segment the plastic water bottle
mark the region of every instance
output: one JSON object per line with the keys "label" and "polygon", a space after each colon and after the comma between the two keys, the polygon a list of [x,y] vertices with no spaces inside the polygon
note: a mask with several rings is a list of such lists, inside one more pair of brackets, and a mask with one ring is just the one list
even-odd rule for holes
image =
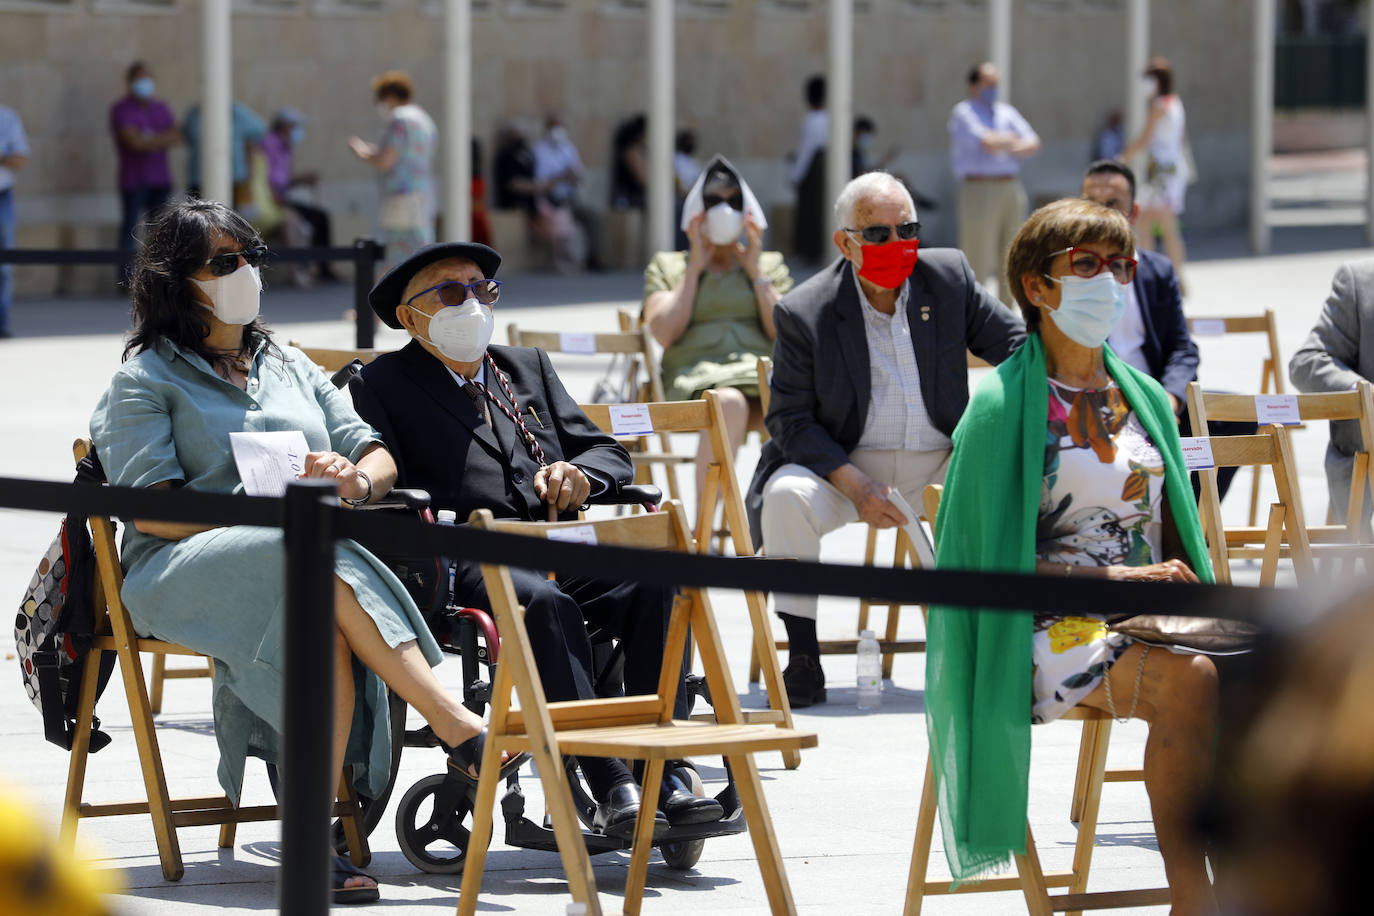
{"label": "plastic water bottle", "polygon": [[[451,527],[456,525],[456,510],[442,509],[436,513],[436,523],[443,526]],[[448,569],[447,595],[451,601],[455,589],[456,567],[445,558],[444,562]]]}
{"label": "plastic water bottle", "polygon": [[881,704],[881,660],[880,647],[873,631],[865,629],[860,635],[857,650],[857,707],[861,710],[877,709]]}

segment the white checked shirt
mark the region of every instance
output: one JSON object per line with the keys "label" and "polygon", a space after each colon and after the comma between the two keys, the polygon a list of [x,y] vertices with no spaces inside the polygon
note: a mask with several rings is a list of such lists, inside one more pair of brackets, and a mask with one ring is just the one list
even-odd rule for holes
{"label": "white checked shirt", "polygon": [[869,354],[871,387],[869,407],[864,429],[856,448],[913,451],[947,450],[952,448],[951,440],[931,423],[921,391],[920,374],[916,361],[906,307],[910,296],[910,282],[904,283],[897,300],[894,314],[889,316],[877,311],[869,302],[856,275],[854,280],[860,302]]}

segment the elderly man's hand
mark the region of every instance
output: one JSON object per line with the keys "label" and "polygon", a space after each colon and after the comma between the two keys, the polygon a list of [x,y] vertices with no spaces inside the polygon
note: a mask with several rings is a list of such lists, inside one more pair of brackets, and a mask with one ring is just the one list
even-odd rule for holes
{"label": "elderly man's hand", "polygon": [[845,495],[855,506],[860,520],[879,528],[891,528],[907,524],[908,520],[888,498],[890,488],[874,480],[853,464],[846,464],[832,471],[827,477],[831,483]]}
{"label": "elderly man's hand", "polygon": [[539,499],[554,507],[560,512],[586,504],[591,489],[590,482],[581,469],[565,461],[558,461],[540,469],[536,474],[534,480],[534,488]]}

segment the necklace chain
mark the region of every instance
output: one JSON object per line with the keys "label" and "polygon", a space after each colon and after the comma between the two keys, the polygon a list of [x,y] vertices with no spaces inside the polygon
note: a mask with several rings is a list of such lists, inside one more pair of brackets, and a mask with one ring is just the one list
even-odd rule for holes
{"label": "necklace chain", "polygon": [[488,353],[485,362],[497,379],[514,409],[509,408],[493,395],[489,389],[475,378],[470,381],[484,394],[486,398],[516,424],[527,449],[537,464],[542,468],[546,466],[545,454],[541,446],[529,430],[521,417],[518,404],[507,379],[494,362]]}

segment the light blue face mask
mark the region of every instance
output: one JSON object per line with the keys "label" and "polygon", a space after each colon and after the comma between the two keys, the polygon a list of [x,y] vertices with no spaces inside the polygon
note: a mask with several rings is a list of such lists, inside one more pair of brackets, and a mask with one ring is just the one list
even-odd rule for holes
{"label": "light blue face mask", "polygon": [[992,108],[996,105],[999,95],[997,86],[988,86],[978,92],[978,97],[987,107]]}
{"label": "light blue face mask", "polygon": [[1124,288],[1109,270],[1088,279],[1074,275],[1057,278],[1045,275],[1051,281],[1061,284],[1062,294],[1058,309],[1048,312],[1049,317],[1065,336],[1084,347],[1094,349],[1104,344],[1125,308]]}
{"label": "light blue face mask", "polygon": [[298,125],[293,127],[290,132],[290,143],[293,148],[299,146],[303,141],[305,137],[305,131],[304,127]]}
{"label": "light blue face mask", "polygon": [[148,99],[153,96],[155,89],[155,83],[152,77],[148,76],[141,76],[132,81],[130,87],[132,94],[138,98],[143,99]]}

